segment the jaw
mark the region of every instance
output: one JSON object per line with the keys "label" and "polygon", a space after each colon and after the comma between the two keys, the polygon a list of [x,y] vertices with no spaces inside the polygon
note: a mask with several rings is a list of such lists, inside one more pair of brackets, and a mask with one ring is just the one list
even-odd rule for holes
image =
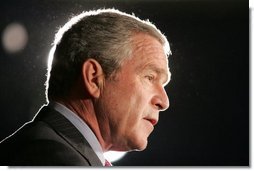
{"label": "jaw", "polygon": [[[122,133],[116,134],[111,137],[112,141],[112,145],[110,148],[110,150],[117,151],[142,151],[147,147],[148,141],[147,139],[151,132],[140,128],[138,129],[136,129],[130,130],[124,134]],[[149,123],[150,125],[150,122]]]}

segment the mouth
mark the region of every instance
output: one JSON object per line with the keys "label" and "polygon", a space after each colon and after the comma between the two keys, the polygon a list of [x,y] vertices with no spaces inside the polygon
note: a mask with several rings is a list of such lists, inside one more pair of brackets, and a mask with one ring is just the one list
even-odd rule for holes
{"label": "mouth", "polygon": [[154,126],[156,125],[158,121],[156,119],[146,118],[144,119],[148,121]]}

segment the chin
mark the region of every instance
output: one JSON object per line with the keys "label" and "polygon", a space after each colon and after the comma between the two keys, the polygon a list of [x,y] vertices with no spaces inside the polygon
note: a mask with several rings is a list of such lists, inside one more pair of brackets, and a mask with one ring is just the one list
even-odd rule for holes
{"label": "chin", "polygon": [[134,150],[138,151],[142,151],[146,149],[148,143],[147,140],[143,141],[145,140],[142,141],[138,144],[137,145],[136,149]]}
{"label": "chin", "polygon": [[121,146],[113,146],[111,149],[111,150],[116,151],[141,151],[145,150],[147,146],[147,140],[140,140],[139,138],[139,140],[128,142],[130,143],[119,145]]}

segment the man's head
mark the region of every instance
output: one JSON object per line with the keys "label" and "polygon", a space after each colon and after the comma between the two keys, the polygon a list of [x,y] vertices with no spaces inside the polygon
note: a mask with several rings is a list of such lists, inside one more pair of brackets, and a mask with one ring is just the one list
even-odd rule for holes
{"label": "man's head", "polygon": [[[102,140],[107,144],[111,144],[110,149],[127,151],[130,150],[143,150],[147,144],[147,139],[158,119],[159,111],[164,110],[169,106],[168,98],[164,89],[164,87],[170,78],[167,60],[167,56],[170,52],[169,45],[164,35],[150,22],[141,20],[136,17],[115,10],[109,9],[105,10],[92,11],[83,13],[71,19],[64,27],[60,29],[57,35],[52,49],[50,55],[48,70],[47,94],[49,100],[61,100],[70,98],[71,94],[76,94],[73,100],[80,101],[90,99],[91,103],[92,109],[86,110],[95,115],[96,125],[89,125],[94,130],[97,125]],[[90,122],[84,115],[85,121]]]}

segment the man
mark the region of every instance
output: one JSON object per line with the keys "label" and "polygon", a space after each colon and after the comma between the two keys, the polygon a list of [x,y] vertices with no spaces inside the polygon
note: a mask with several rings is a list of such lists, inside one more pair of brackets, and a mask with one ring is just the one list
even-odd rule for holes
{"label": "man", "polygon": [[102,153],[112,150],[121,151],[144,150],[147,145],[147,140],[158,121],[160,111],[165,110],[170,106],[164,87],[170,80],[170,76],[167,57],[170,53],[169,45],[164,35],[151,23],[113,9],[105,9],[94,11],[85,12],[73,18],[60,29],[56,35],[55,41],[49,56],[48,76],[46,93],[48,98],[49,104],[41,109],[32,121],[26,124],[12,135],[4,140],[0,145],[1,165],[65,165],[102,166],[109,165]]}

